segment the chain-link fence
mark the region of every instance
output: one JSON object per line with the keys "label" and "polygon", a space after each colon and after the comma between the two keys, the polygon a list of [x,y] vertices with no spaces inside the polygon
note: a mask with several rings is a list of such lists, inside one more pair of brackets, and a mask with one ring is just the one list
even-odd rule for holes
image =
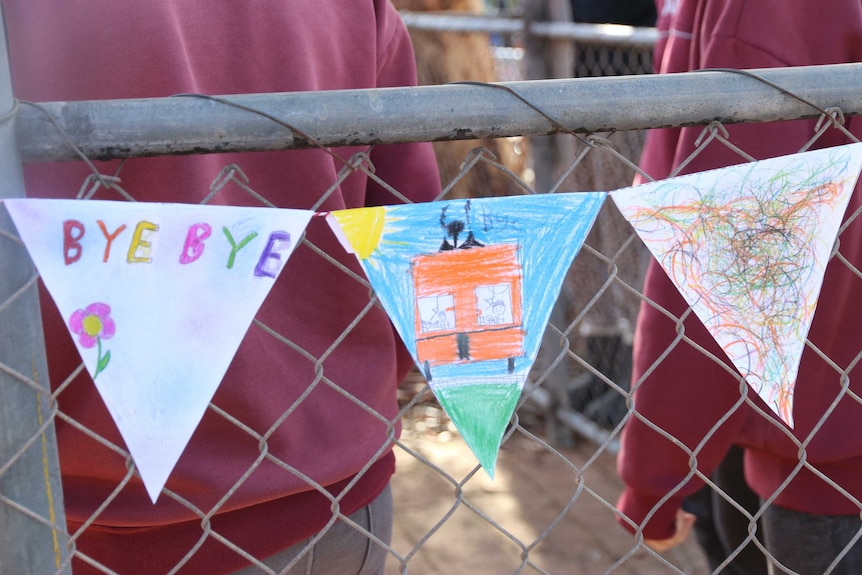
{"label": "chain-link fence", "polygon": [[568,58],[571,64],[567,75],[558,77],[588,77],[644,74],[652,72],[652,49],[658,37],[657,29],[609,23],[602,24],[565,21],[532,21],[504,12],[494,15],[476,15],[452,13],[417,12],[405,11],[402,15],[411,32],[427,33],[487,34],[496,62],[497,71],[501,81],[515,81],[527,77],[524,60],[530,57],[525,50],[559,59],[559,52],[549,48],[549,44],[565,45],[573,54]]}
{"label": "chain-link fence", "polygon": [[[284,149],[370,145],[564,133],[574,150],[547,193],[615,189],[636,175],[639,147],[625,139],[639,130],[667,126],[704,126],[694,156],[724,146],[746,162],[757,153],[738,147],[717,118],[729,124],[808,118],[811,136],[793,146],[803,151],[841,128],[845,116],[859,114],[860,66],[848,65],[792,70],[759,71],[757,76],[727,72],[692,73],[673,77],[603,78],[497,85],[457,85],[374,91],[143,100],[138,102],[16,103],[9,92],[0,94],[0,148],[4,169],[2,198],[24,195],[18,157],[30,162],[126,158],[119,170],[107,175],[94,172],[78,185],[84,199],[98,192],[114,199],[133,199],[124,191],[140,158],[160,155]],[[398,389],[400,413],[388,423],[392,430],[403,419],[403,434],[392,441],[399,468],[394,477],[395,526],[386,573],[707,573],[709,568],[693,543],[659,555],[620,528],[614,505],[622,489],[614,461],[623,424],[636,416],[629,387],[631,339],[647,257],[635,234],[608,203],[572,268],[548,329],[541,353],[504,440],[494,481],[485,476],[416,371]],[[73,558],[97,572],[114,573],[79,551],[74,543],[114,503],[136,472],[126,448],[106,440],[103,431],[87,428],[63,410],[63,395],[84,367],[48,387],[36,294],[37,278],[11,223],[5,218],[0,229],[0,419],[0,573],[68,573]],[[65,523],[53,427],[69,425],[126,459],[128,471],[88,519],[70,529]],[[466,154],[456,174],[445,183],[440,199],[491,194],[460,185],[478,167],[488,168],[522,194],[536,193],[521,166],[514,170],[480,147]],[[200,519],[198,538],[165,573],[183,573],[207,538],[254,562],[242,545],[221,535],[209,521],[225,509],[238,484],[219,494],[213,506],[200,510],[174,491],[162,494]],[[224,165],[202,196],[207,202],[230,188],[259,206],[271,205],[237,165]],[[303,248],[335,266],[364,293],[370,291],[361,276],[305,238]],[[358,171],[379,180],[363,152],[347,158],[330,191]],[[253,325],[280,349],[297,350],[291,334],[270,329],[264,316]],[[212,403],[208,411],[224,424],[249,433],[249,425]],[[267,435],[254,434],[253,465],[267,458]],[[759,552],[766,552],[752,516],[747,515]],[[562,428],[591,439],[567,444]],[[276,419],[288,426],[294,404]],[[324,345],[327,354],[338,348],[339,338]],[[299,471],[283,466],[283,474],[303,478]],[[307,360],[321,366],[325,358],[311,355]],[[343,389],[343,397],[367,407]],[[219,126],[219,138],[212,138],[210,127]],[[256,561],[261,573],[275,572]],[[832,265],[850,265],[839,256]],[[335,504],[332,519],[342,518]]]}

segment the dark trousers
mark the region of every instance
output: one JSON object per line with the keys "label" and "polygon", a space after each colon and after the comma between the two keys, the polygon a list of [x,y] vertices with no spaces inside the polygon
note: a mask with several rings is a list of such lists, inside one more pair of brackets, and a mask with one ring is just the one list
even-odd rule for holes
{"label": "dark trousers", "polygon": [[862,522],[859,515],[843,516],[832,516],[809,514],[778,507],[773,504],[766,508],[762,518],[764,527],[766,547],[774,558],[784,569],[770,565],[770,574],[786,573],[785,568],[800,575],[820,575],[828,572],[832,575],[851,575],[862,574],[862,544],[858,543],[862,529]]}
{"label": "dark trousers", "polygon": [[[862,575],[862,521],[859,515],[841,516],[827,516],[794,511],[771,504],[766,507],[758,523],[756,537],[768,550],[770,559],[752,542],[745,543],[748,536],[751,520],[723,497],[707,486],[683,500],[683,508],[697,516],[695,532],[713,573],[723,575],[777,575],[783,573],[795,573],[799,575]],[[710,478],[722,491],[753,517],[765,503],[745,483],[743,467],[743,450],[734,446]]]}
{"label": "dark trousers", "polygon": [[[768,575],[767,562],[761,550],[751,541],[744,543],[749,534],[750,519],[718,493],[706,486],[683,500],[683,508],[697,517],[694,530],[713,573],[723,575]],[[733,446],[710,478],[725,494],[743,508],[753,517],[760,508],[760,500],[745,482],[743,468],[743,449]],[[755,537],[763,538],[762,531],[759,526]]]}

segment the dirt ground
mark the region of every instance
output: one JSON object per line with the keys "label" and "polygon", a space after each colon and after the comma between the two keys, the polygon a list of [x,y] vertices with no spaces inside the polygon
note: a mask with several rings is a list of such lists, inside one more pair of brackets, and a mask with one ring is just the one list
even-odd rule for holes
{"label": "dirt ground", "polygon": [[420,406],[422,417],[406,418],[401,447],[396,448],[398,467],[393,483],[396,514],[392,547],[401,558],[390,557],[385,575],[408,574],[412,575],[538,573],[569,575],[612,573],[626,575],[653,575],[676,573],[699,575],[709,572],[700,550],[692,541],[660,557],[636,546],[633,538],[616,523],[613,506],[622,488],[611,453],[596,453],[596,446],[584,440],[574,449],[553,450],[540,439],[518,431],[505,444],[499,456],[493,481],[479,468],[473,455],[440,410],[430,406]]}

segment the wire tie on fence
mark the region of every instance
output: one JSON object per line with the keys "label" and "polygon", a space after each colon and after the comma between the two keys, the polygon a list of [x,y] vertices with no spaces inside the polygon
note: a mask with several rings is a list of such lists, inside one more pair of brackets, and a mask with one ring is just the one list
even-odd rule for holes
{"label": "wire tie on fence", "polygon": [[590,147],[595,148],[600,148],[604,147],[613,148],[613,145],[610,139],[600,136],[593,134],[591,134],[586,137],[586,142]]}
{"label": "wire tie on fence", "polygon": [[243,171],[239,165],[234,163],[230,163],[222,168],[218,176],[224,175],[225,179],[234,178],[238,177],[242,182],[246,184],[250,184],[250,180],[246,173]]}
{"label": "wire tie on fence", "polygon": [[367,152],[357,152],[350,157],[350,159],[345,162],[346,166],[354,172],[362,169],[363,162],[367,165],[366,170],[372,174],[376,172],[376,169]]}
{"label": "wire tie on fence", "polygon": [[238,165],[234,163],[229,163],[222,168],[210,184],[209,188],[210,192],[216,192],[222,188],[227,182],[236,177],[247,185],[251,183],[248,177]]}
{"label": "wire tie on fence", "polygon": [[816,110],[824,115],[828,115],[827,111],[806,99],[757,74],[750,71],[731,68],[703,68],[694,72],[722,72],[735,74],[745,76],[756,80],[775,89],[784,94]]}
{"label": "wire tie on fence", "polygon": [[476,163],[486,156],[490,156],[491,160],[496,162],[498,159],[496,155],[492,153],[489,149],[483,146],[479,146],[471,149],[467,154],[464,161],[459,166],[459,170],[464,170],[466,166],[475,164]]}
{"label": "wire tie on fence", "polygon": [[85,183],[81,186],[83,187],[91,182],[99,183],[107,187],[111,187],[107,184],[120,184],[123,180],[118,176],[109,175],[103,174],[89,174],[85,179]]}
{"label": "wire tie on fence", "polygon": [[712,137],[719,136],[726,140],[730,137],[727,129],[720,121],[713,120],[703,129],[695,141],[694,146],[698,148],[708,135]]}
{"label": "wire tie on fence", "polygon": [[301,138],[314,147],[322,150],[342,163],[347,164],[346,160],[330,149],[322,145],[309,135],[298,128],[264,111],[223,98],[204,94],[194,93],[178,93],[170,97],[180,97],[204,99],[251,113],[269,120],[285,128],[291,132],[295,138]]}
{"label": "wire tie on fence", "polygon": [[80,199],[89,200],[102,187],[120,192],[123,196],[123,190],[118,186],[122,181],[119,176],[108,175],[94,172],[86,176],[79,189],[76,199]]}
{"label": "wire tie on fence", "polygon": [[460,81],[449,83],[453,85],[470,85],[488,87],[508,92],[529,107],[538,113],[551,123],[552,127],[561,132],[577,136],[576,134],[546,112],[523,96],[514,89],[505,85],[486,82],[474,81]]}
{"label": "wire tie on fence", "polygon": [[706,130],[713,134],[726,140],[730,138],[729,132],[726,126],[719,121],[715,120],[709,123],[706,127]]}
{"label": "wire tie on fence", "polygon": [[548,121],[557,132],[567,134],[586,144],[587,140],[583,136],[568,128],[549,114],[523,96],[514,89],[505,85],[486,82],[474,81],[460,81],[449,83],[452,85],[471,85],[488,87],[508,92],[529,107],[535,111]]}
{"label": "wire tie on fence", "polygon": [[826,109],[824,114],[819,117],[815,125],[814,130],[816,132],[822,127],[823,123],[827,121],[836,126],[843,126],[845,123],[845,118],[842,108],[835,106],[837,107],[830,107]]}
{"label": "wire tie on fence", "polygon": [[18,114],[20,107],[19,100],[13,98],[13,104],[11,109],[7,112],[0,116],[0,126],[12,120]]}

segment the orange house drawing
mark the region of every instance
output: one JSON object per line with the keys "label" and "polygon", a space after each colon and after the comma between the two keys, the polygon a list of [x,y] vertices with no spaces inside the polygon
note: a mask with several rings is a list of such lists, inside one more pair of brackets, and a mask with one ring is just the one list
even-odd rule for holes
{"label": "orange house drawing", "polygon": [[412,258],[411,267],[415,291],[416,352],[427,380],[431,382],[433,366],[469,362],[508,359],[508,372],[513,373],[515,359],[524,355],[524,331],[522,325],[522,269],[518,257],[518,246],[514,244],[498,244],[464,249],[454,249]]}

